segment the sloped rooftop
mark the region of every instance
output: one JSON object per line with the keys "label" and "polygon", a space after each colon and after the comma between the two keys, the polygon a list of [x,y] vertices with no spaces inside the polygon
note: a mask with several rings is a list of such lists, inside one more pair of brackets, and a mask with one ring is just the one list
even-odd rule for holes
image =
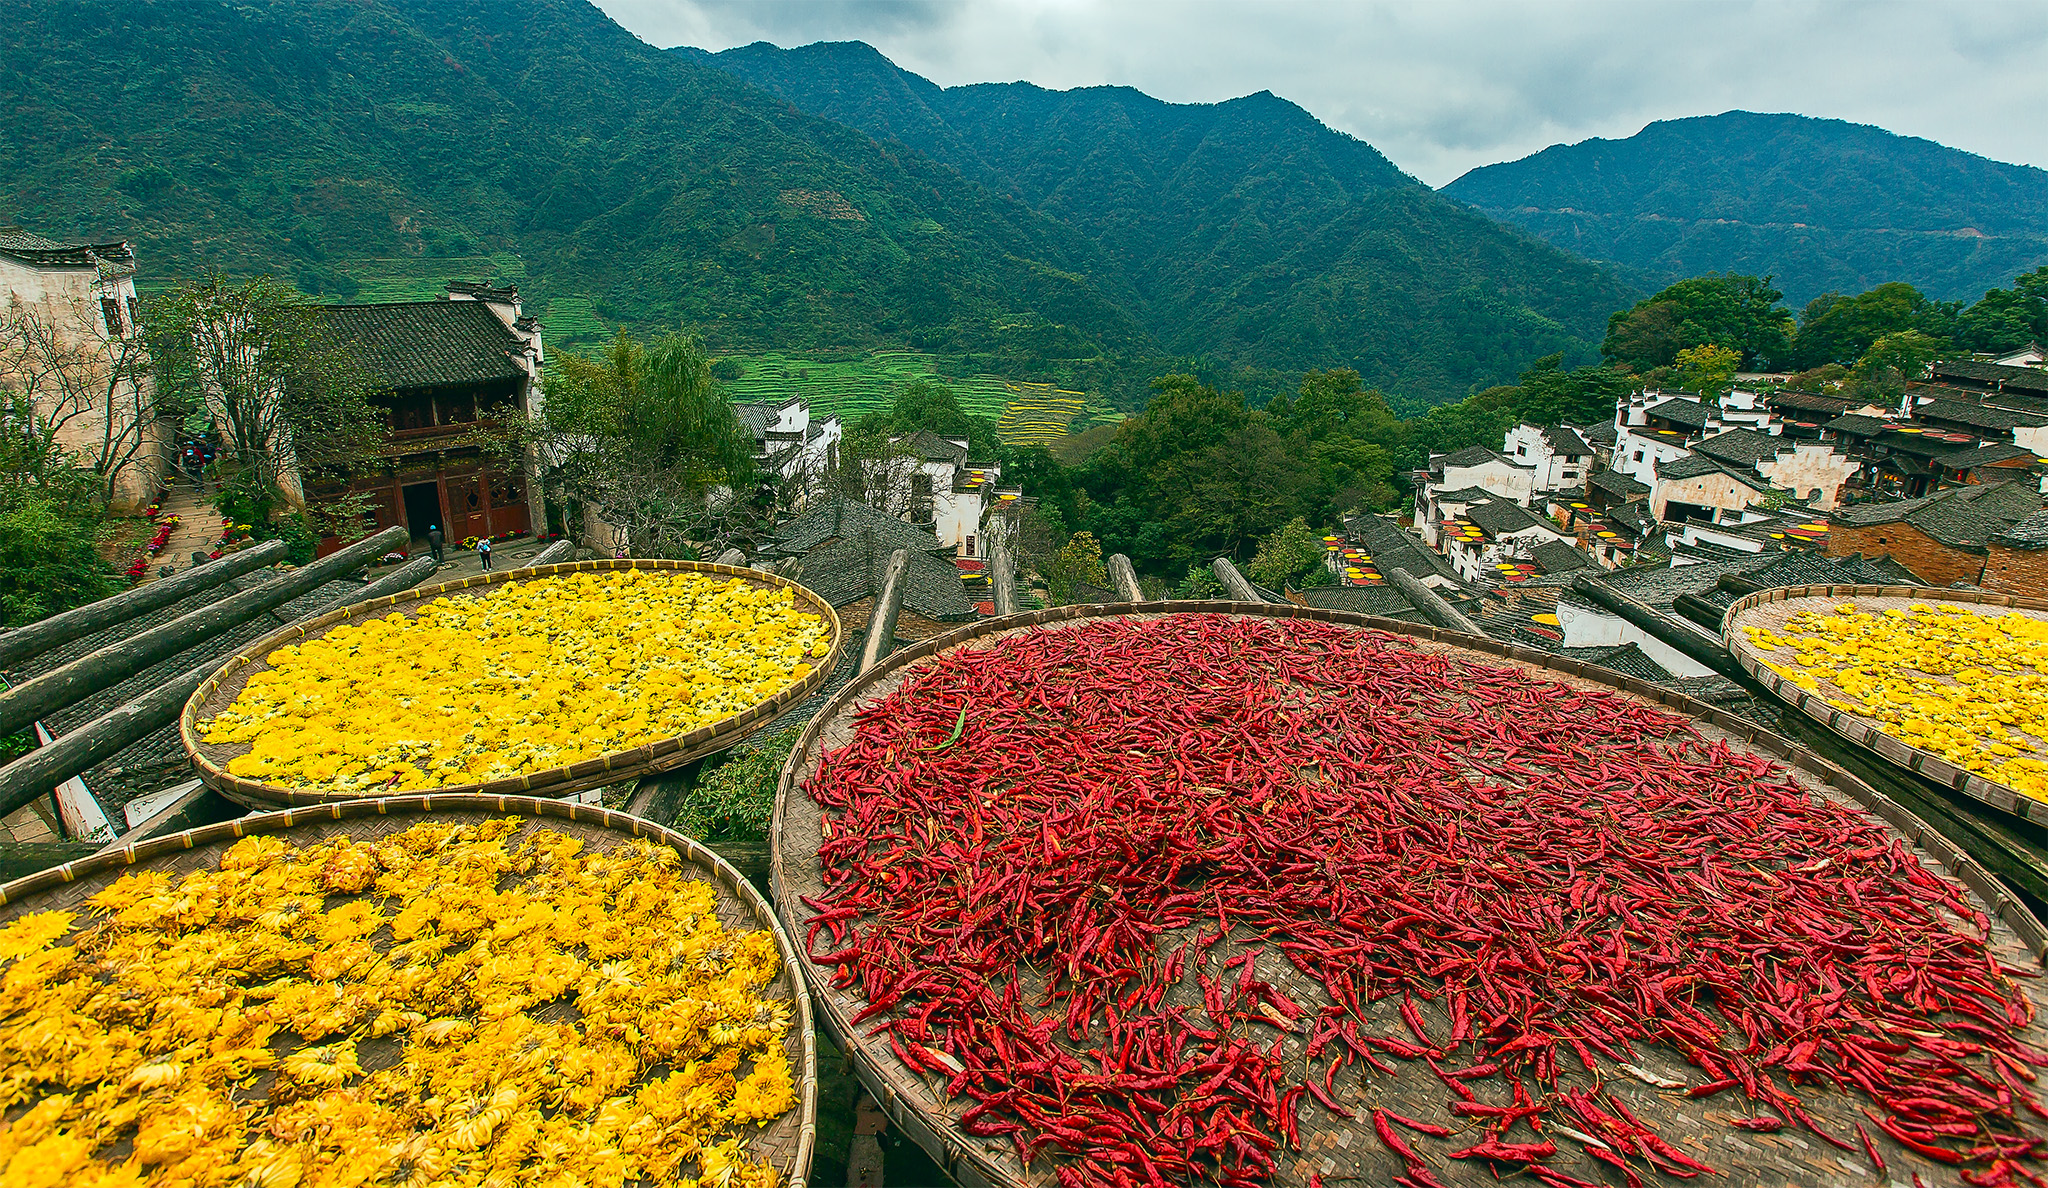
{"label": "sloped rooftop", "polygon": [[336,344],[349,350],[365,369],[374,388],[387,391],[518,380],[527,376],[522,363],[524,345],[482,301],[431,300],[426,301],[318,307],[322,331]]}

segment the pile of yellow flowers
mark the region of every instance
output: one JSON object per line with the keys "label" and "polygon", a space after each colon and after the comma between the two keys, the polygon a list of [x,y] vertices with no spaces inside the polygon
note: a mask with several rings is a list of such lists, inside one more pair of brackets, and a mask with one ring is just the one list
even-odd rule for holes
{"label": "pile of yellow flowers", "polygon": [[269,653],[270,670],[254,673],[232,705],[201,726],[207,742],[254,744],[227,764],[232,775],[294,788],[349,792],[421,790],[478,783],[570,764],[696,730],[748,708],[801,680],[830,649],[830,628],[824,617],[798,609],[791,590],[756,587],[741,579],[672,571],[624,570],[507,582],[478,597],[434,598],[411,617],[398,612]]}
{"label": "pile of yellow flowers", "polygon": [[1748,641],[1763,654],[1792,652],[1791,665],[1765,660],[1766,666],[1808,692],[1834,691],[1827,704],[1873,721],[1901,741],[2040,800],[2048,797],[2048,623],[2019,613],[1980,615],[1958,604],[1918,604],[1871,613],[1842,602],[1829,614],[1805,610],[1790,618],[1782,634],[1754,626],[1747,627]]}
{"label": "pile of yellow flowers", "polygon": [[773,1188],[777,1173],[742,1150],[748,1125],[778,1118],[796,1102],[783,1046],[790,1004],[761,996],[780,966],[772,932],[728,932],[716,918],[713,889],[683,874],[674,850],[637,839],[609,852],[583,854],[581,840],[543,828],[510,845],[521,823],[511,818],[463,826],[425,824],[372,843],[339,839],[298,848],[270,835],[247,838],[223,853],[218,871],[130,873],[89,900],[97,920],[80,924],[69,911],[27,913],[0,930],[0,1118],[0,1183],[12,1188],[173,1185],[201,1188],[412,1188],[518,1184],[613,1186],[636,1180],[722,1188]]}

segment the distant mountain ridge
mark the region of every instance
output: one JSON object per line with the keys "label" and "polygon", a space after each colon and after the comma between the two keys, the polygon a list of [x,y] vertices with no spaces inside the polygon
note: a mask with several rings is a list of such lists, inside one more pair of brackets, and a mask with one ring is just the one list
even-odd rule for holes
{"label": "distant mountain ridge", "polygon": [[865,43],[847,41],[784,50],[763,42],[714,54],[683,46],[676,54],[714,64],[815,114],[907,146],[1084,234],[1116,262],[1140,302],[1133,312],[1169,352],[1276,368],[1354,365],[1370,383],[1437,400],[1511,378],[1528,359],[1558,349],[1589,359],[1609,313],[1635,295],[1611,274],[1441,199],[1367,144],[1324,126],[1296,105],[1265,92],[1218,104],[1170,104],[1124,86],[1052,91],[1025,82],[942,87],[897,66]]}
{"label": "distant mountain ridge", "polygon": [[1554,146],[1517,161],[1474,169],[1440,191],[1582,255],[1620,265],[1647,287],[1710,270],[1772,276],[1796,306],[1828,290],[1854,294],[1888,281],[1907,281],[1938,299],[1971,300],[2048,260],[2048,170],[2002,163],[1928,141],[1838,120],[1732,111],[1720,115],[1654,122],[1633,137]]}

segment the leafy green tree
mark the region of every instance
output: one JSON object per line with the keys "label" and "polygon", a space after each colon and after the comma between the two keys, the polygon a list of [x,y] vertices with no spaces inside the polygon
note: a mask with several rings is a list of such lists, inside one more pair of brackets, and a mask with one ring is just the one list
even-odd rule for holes
{"label": "leafy green tree", "polygon": [[1191,563],[1186,575],[1174,592],[1174,598],[1189,600],[1207,600],[1215,598],[1224,589],[1208,566],[1198,563]]}
{"label": "leafy green tree", "polygon": [[1717,401],[1730,390],[1741,359],[1735,350],[1712,344],[1704,344],[1681,350],[1675,361],[1676,371],[1683,386],[1710,401]]}
{"label": "leafy green tree", "polygon": [[[373,403],[368,375],[351,345],[328,335],[313,306],[289,286],[265,276],[237,282],[215,270],[153,302],[146,325],[158,399],[168,406],[204,410],[224,448],[215,463],[223,478],[222,500],[244,510],[251,524],[266,528],[281,505],[305,505],[305,492],[321,486],[340,487],[377,460],[388,426],[387,413]],[[325,510],[337,529],[359,518],[362,500],[326,501]]]}
{"label": "leafy green tree", "polygon": [[16,488],[0,513],[0,625],[15,627],[112,594],[118,591],[117,579],[96,552],[98,519],[68,513],[46,498]]}
{"label": "leafy green tree", "polygon": [[1783,294],[1771,286],[1771,278],[1711,274],[1680,281],[1610,318],[1602,354],[1639,372],[1675,364],[1679,350],[1709,343],[1737,351],[1743,368],[1753,368],[1789,357],[1794,324],[1791,314],[1780,304]]}
{"label": "leafy green tree", "polygon": [[1038,569],[1055,604],[1064,605],[1071,601],[1075,584],[1085,582],[1101,587],[1107,582],[1102,546],[1091,533],[1075,532],[1057,552],[1039,562]]}
{"label": "leafy green tree", "polygon": [[905,385],[894,398],[889,415],[889,429],[897,435],[926,431],[945,436],[981,435],[973,434],[974,427],[959,405],[955,393],[940,382],[927,378],[918,378]]}
{"label": "leafy green tree", "polygon": [[1882,399],[1894,398],[1903,393],[1906,383],[1923,377],[1928,364],[1945,353],[1945,343],[1917,331],[1905,330],[1882,336],[1876,340],[1858,361],[1854,373],[1861,395]]}
{"label": "leafy green tree", "polygon": [[1330,577],[1323,563],[1326,551],[1320,534],[1302,517],[1296,516],[1263,539],[1251,561],[1246,565],[1245,573],[1253,582],[1278,590],[1291,586],[1329,584]]}
{"label": "leafy green tree", "polygon": [[1993,289],[1957,317],[1955,335],[1957,342],[1971,350],[1997,353],[2019,349],[2033,342],[2048,344],[2048,264],[2017,278],[2010,289]]}
{"label": "leafy green tree", "polygon": [[1934,302],[1909,283],[1893,282],[1882,284],[1854,297],[1830,293],[1814,299],[1803,311],[1788,365],[1802,371],[1831,363],[1852,364],[1882,335],[1902,330],[1915,330],[1939,339],[1952,334],[1959,303]]}
{"label": "leafy green tree", "polygon": [[1567,371],[1562,368],[1562,354],[1552,354],[1537,360],[1521,373],[1509,405],[1516,418],[1538,426],[1565,423],[1582,426],[1612,421],[1618,401],[1631,393],[1639,381],[1625,369],[1614,365],[1590,366]]}
{"label": "leafy green tree", "polygon": [[[754,522],[762,511],[749,499],[755,478],[752,441],[710,375],[709,361],[699,340],[688,332],[672,331],[643,346],[621,331],[597,359],[568,354],[559,357],[541,409],[530,421],[509,426],[499,444],[515,453],[530,447],[553,463],[545,480],[555,499],[580,503],[596,512],[639,556],[694,557],[706,547],[722,548],[728,539]],[[618,540],[593,543],[607,552]]]}

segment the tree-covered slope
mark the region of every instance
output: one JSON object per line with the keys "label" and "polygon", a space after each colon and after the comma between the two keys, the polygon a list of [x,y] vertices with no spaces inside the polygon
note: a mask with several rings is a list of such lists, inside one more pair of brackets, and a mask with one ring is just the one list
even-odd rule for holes
{"label": "tree-covered slope", "polygon": [[1030,367],[1052,360],[1152,353],[1115,266],[1083,236],[941,166],[790,106],[719,71],[649,47],[579,0],[256,0],[231,5],[198,0],[22,0],[0,49],[0,216],[51,236],[123,236],[137,241],[147,273],[187,276],[214,264],[232,271],[343,277],[353,260],[491,254],[522,264],[529,293],[588,297],[617,321],[700,325],[716,344],[792,347],[898,345],[1009,356]]}
{"label": "tree-covered slope", "polygon": [[1156,340],[1175,353],[1265,368],[1356,367],[1370,383],[1432,401],[1513,377],[1525,359],[1559,349],[1590,358],[1610,312],[1633,296],[1611,274],[1439,198],[1368,145],[1325,126],[1297,106],[1266,92],[1219,104],[1169,104],[1121,86],[1051,91],[1024,82],[939,88],[860,43],[824,43],[790,51],[759,43],[714,55],[683,48],[678,55],[711,62],[812,112],[909,146],[1086,234],[1118,263]]}
{"label": "tree-covered slope", "polygon": [[1928,141],[1837,120],[1731,111],[1725,114],[1653,123],[1631,138],[1554,146],[1521,160],[1472,170],[1441,191],[1579,254],[1621,265],[1656,282],[1713,271],[1771,276],[1795,305],[1827,291],[1856,293],[1889,281],[1908,281],[1937,299],[1969,300],[2048,260],[2048,170],[2001,163]]}

